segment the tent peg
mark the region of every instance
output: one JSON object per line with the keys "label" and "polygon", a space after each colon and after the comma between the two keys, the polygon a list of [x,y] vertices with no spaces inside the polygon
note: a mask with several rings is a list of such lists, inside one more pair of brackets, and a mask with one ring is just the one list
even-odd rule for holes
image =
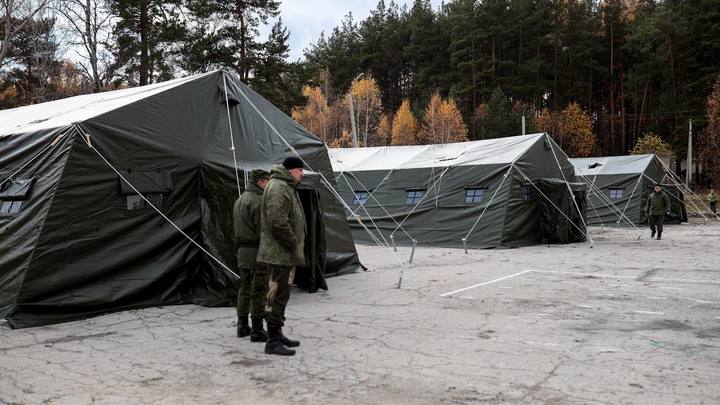
{"label": "tent peg", "polygon": [[397,251],[397,250],[394,239],[394,235],[391,234],[390,237],[392,244],[393,249],[396,253]]}
{"label": "tent peg", "polygon": [[466,241],[467,243],[467,238],[462,238],[463,247],[464,247],[465,254],[468,254],[467,244]]}
{"label": "tent peg", "polygon": [[417,241],[413,239],[412,242],[412,248],[410,257],[408,263],[412,263],[414,257],[416,245],[417,245]]}

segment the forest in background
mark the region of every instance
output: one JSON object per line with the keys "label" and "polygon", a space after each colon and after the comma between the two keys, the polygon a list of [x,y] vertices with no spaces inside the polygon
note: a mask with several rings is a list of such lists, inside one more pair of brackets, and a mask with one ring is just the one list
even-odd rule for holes
{"label": "forest in background", "polygon": [[[434,9],[428,0],[416,0],[408,7],[381,0],[366,19],[356,22],[351,15],[304,50],[305,60],[288,61],[288,31],[282,21],[277,0],[0,0],[0,108],[9,108],[76,95],[152,83],[219,68],[228,69],[332,146],[349,146],[351,127],[347,93],[351,93],[360,145],[437,143],[519,135],[524,115],[527,133],[546,130],[573,156],[620,155],[645,150],[674,152],[678,172],[687,150],[688,120],[692,118],[703,183],[720,182],[720,46],[720,0],[450,0]],[[260,37],[260,28],[268,23],[272,27],[267,36]]]}

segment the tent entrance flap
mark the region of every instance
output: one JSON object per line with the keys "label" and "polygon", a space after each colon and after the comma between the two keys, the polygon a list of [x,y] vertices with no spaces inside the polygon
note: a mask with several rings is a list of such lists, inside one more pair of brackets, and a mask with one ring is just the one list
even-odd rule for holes
{"label": "tent entrance flap", "polygon": [[[540,229],[542,243],[572,243],[585,241],[587,231],[584,224],[584,218],[586,214],[586,189],[584,183],[567,183],[561,179],[543,179],[538,180],[537,186],[545,196],[540,202]],[[572,196],[569,194],[572,189]]]}
{"label": "tent entrance flap", "polygon": [[302,185],[298,192],[305,215],[306,225],[305,255],[306,261],[305,266],[298,266],[295,273],[294,284],[301,288],[306,289],[310,292],[314,292],[320,289],[327,290],[328,288],[325,278],[326,258],[325,238],[323,214],[320,202],[319,192],[315,189],[303,188]]}

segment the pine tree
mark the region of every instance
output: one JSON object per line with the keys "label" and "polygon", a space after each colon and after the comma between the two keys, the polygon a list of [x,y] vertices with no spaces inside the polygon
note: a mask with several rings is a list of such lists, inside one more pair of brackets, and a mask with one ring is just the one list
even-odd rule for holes
{"label": "pine tree", "polygon": [[520,114],[514,113],[512,109],[512,102],[504,93],[500,87],[497,87],[488,101],[485,108],[486,114],[482,124],[483,126],[482,138],[494,138],[512,136],[521,134],[521,119]]}
{"label": "pine tree", "polygon": [[[255,73],[255,69],[262,63],[263,51],[263,44],[257,40],[259,35],[258,27],[279,14],[280,1],[276,0],[236,0],[231,2],[224,0],[185,0],[195,23],[189,31],[185,51],[190,56],[187,60],[186,67],[193,71],[203,71],[220,66],[234,69],[244,82],[248,83]],[[283,33],[281,29],[275,35],[276,42]]]}
{"label": "pine tree", "polygon": [[110,12],[117,17],[113,32],[113,43],[112,52],[115,60],[109,71],[118,81],[133,85],[143,85],[159,81],[165,81],[174,77],[179,54],[177,50],[185,35],[185,21],[181,16],[181,0],[162,1],[158,0],[109,0]]}

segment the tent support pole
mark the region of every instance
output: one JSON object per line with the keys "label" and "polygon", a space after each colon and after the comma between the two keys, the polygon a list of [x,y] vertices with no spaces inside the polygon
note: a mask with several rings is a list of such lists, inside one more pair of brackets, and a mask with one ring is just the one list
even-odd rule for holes
{"label": "tent support pole", "polygon": [[417,241],[413,239],[412,242],[412,248],[410,256],[409,261],[408,263],[412,263],[414,256],[416,248],[417,242]]}

